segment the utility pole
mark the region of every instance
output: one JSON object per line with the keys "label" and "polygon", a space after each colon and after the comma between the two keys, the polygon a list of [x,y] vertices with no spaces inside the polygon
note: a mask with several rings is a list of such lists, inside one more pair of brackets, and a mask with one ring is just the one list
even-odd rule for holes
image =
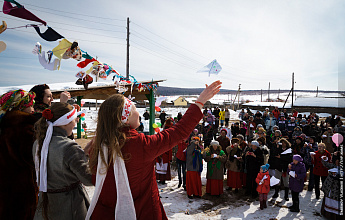
{"label": "utility pole", "polygon": [[269,81],[268,94],[268,101],[270,101],[270,83]]}
{"label": "utility pole", "polygon": [[316,97],[318,97],[318,85],[317,88]]}
{"label": "utility pole", "polygon": [[261,103],[262,101],[262,88],[261,90]]}
{"label": "utility pole", "polygon": [[294,71],[292,74],[292,102],[291,107],[293,107],[294,97]]}
{"label": "utility pole", "polygon": [[126,78],[129,78],[129,34],[130,34],[129,30],[129,26],[130,20],[129,22],[129,17],[127,17],[127,52],[126,67]]}
{"label": "utility pole", "polygon": [[238,105],[237,109],[239,109],[239,105],[240,95],[241,90],[240,92],[241,87],[240,89],[241,84],[239,84],[238,95]]}
{"label": "utility pole", "polygon": [[[95,104],[96,112],[98,107],[97,99],[95,100]],[[98,78],[99,76],[97,72],[96,78],[96,82],[98,82]],[[96,56],[96,60],[98,60],[98,56]]]}

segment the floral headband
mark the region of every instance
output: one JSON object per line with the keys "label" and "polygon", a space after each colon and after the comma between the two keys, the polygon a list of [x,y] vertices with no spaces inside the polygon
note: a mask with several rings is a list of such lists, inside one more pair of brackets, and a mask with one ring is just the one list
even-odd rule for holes
{"label": "floral headband", "polygon": [[129,117],[131,111],[132,105],[132,101],[125,97],[124,98],[125,100],[123,110],[121,119],[122,123],[126,123]]}

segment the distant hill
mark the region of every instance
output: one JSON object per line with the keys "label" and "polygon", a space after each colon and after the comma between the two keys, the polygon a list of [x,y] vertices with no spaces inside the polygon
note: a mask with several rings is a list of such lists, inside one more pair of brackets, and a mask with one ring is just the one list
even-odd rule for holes
{"label": "distant hill", "polygon": [[[203,90],[205,88],[185,88],[171,87],[159,86],[157,90],[157,95],[165,96],[184,95],[196,95],[200,94]],[[261,90],[241,90],[241,94],[260,94]],[[221,89],[219,93],[220,94],[236,94],[238,90],[231,90]],[[284,93],[288,92],[291,90],[270,90],[270,93],[279,93],[277,92]],[[344,91],[320,91],[319,89],[319,92],[326,93],[344,93]],[[305,92],[316,93],[316,90],[294,90],[297,92]],[[269,91],[267,90],[262,90],[263,93],[267,93]]]}

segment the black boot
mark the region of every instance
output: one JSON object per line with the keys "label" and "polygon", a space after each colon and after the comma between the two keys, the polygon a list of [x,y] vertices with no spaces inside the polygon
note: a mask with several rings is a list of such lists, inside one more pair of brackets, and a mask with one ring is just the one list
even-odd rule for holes
{"label": "black boot", "polygon": [[299,201],[294,201],[294,207],[289,210],[292,212],[300,212],[299,205]]}
{"label": "black boot", "polygon": [[289,192],[289,188],[287,187],[285,187],[285,192],[284,199],[287,201],[289,201],[289,195],[288,197]]}
{"label": "black boot", "polygon": [[260,201],[260,209],[263,210],[264,208],[263,201]]}
{"label": "black boot", "polygon": [[271,197],[273,198],[277,198],[279,193],[280,186],[275,186],[275,192],[273,196]]}
{"label": "black boot", "polygon": [[263,207],[266,208],[267,208],[267,200],[263,200]]}

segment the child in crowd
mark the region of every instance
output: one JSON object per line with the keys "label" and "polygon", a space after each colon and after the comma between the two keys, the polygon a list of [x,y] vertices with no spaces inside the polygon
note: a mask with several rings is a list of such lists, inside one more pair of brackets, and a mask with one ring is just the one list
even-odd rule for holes
{"label": "child in crowd", "polygon": [[269,193],[270,189],[270,176],[268,170],[270,165],[268,164],[264,165],[262,165],[256,179],[256,183],[258,184],[257,189],[256,189],[259,194],[260,208],[262,210],[265,208],[267,208],[267,194]]}
{"label": "child in crowd", "polygon": [[201,150],[199,146],[200,139],[197,137],[193,137],[193,138],[190,144],[187,148],[187,155],[186,157],[187,161],[186,163],[187,167],[186,188],[188,198],[192,199],[194,195],[194,197],[201,198],[202,194],[201,186],[201,173],[203,169]]}
{"label": "child in crowd", "polygon": [[36,140],[33,147],[33,154],[35,161],[36,175],[40,193],[38,207],[35,214],[35,219],[85,219],[87,211],[90,203],[88,195],[81,183],[90,186],[92,185],[91,174],[88,168],[88,159],[79,145],[74,141],[67,137],[72,134],[73,129],[78,121],[77,114],[77,109],[66,103],[54,103],[52,106],[42,112],[42,118],[35,123]]}
{"label": "child in crowd", "polygon": [[292,163],[288,165],[289,181],[289,187],[291,191],[293,204],[289,208],[291,212],[298,212],[300,211],[299,206],[299,193],[303,191],[304,183],[304,179],[306,176],[306,171],[304,163],[302,163],[303,159],[300,155],[294,155],[293,157],[293,161]]}

